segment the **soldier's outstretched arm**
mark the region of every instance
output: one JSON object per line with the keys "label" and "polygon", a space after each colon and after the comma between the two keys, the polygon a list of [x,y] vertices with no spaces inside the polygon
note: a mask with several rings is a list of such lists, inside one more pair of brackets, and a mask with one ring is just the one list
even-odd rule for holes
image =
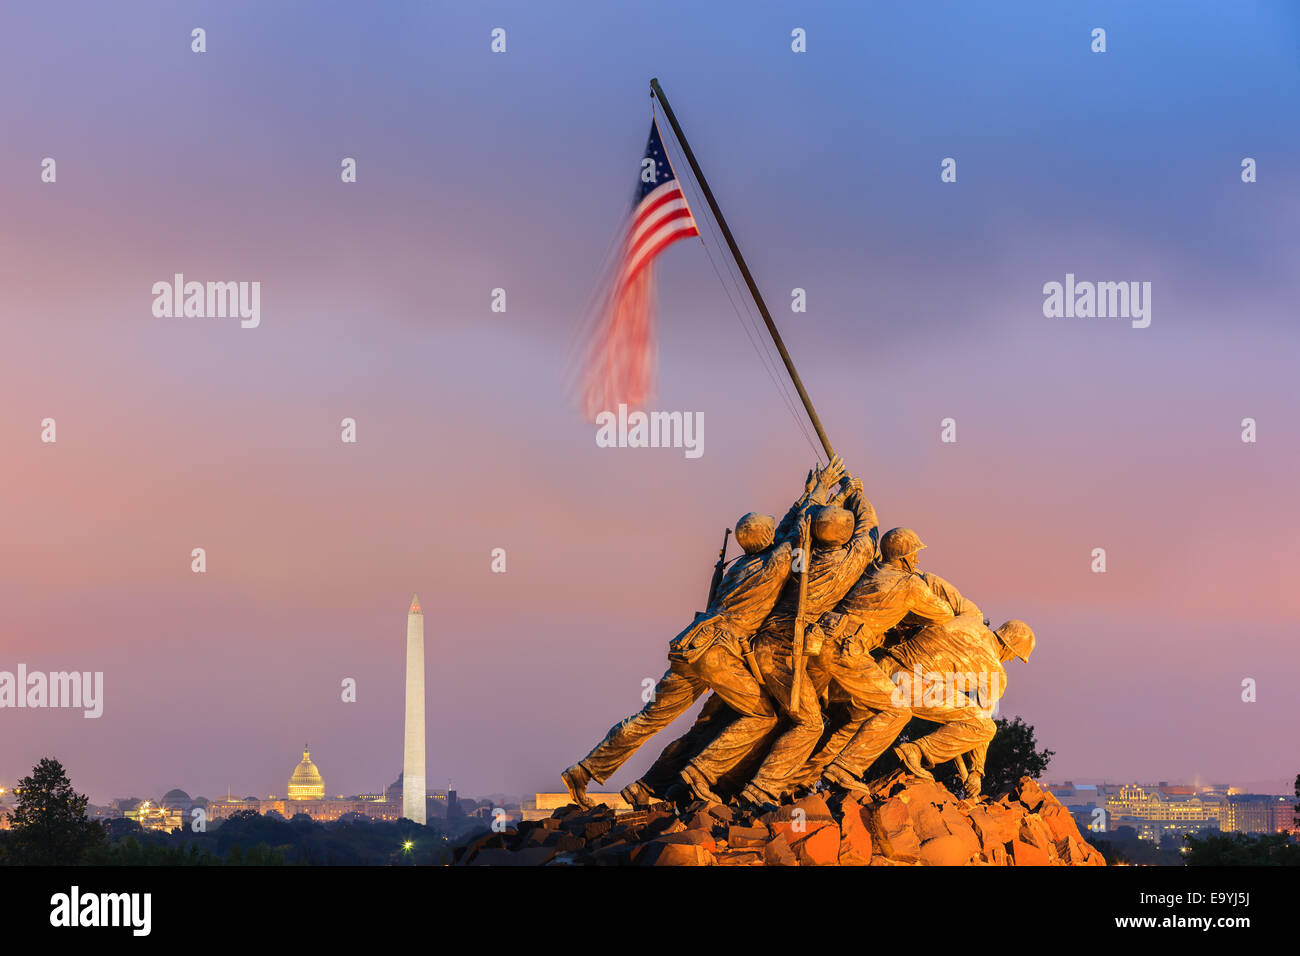
{"label": "soldier's outstretched arm", "polygon": [[870,553],[866,556],[868,561],[874,557],[879,540],[878,519],[875,510],[863,492],[861,480],[855,477],[850,480],[850,493],[843,506],[854,514],[855,522],[854,532],[848,544],[849,550],[869,549]]}
{"label": "soldier's outstretched arm", "polygon": [[966,614],[973,616],[978,615],[982,621],[982,613],[978,607],[958,591],[950,582],[931,572],[925,571],[918,572],[933,593],[942,598],[949,604],[955,616]]}
{"label": "soldier's outstretched arm", "polygon": [[934,593],[919,575],[910,575],[909,612],[931,623],[940,624],[952,619],[955,615],[953,608],[945,599]]}

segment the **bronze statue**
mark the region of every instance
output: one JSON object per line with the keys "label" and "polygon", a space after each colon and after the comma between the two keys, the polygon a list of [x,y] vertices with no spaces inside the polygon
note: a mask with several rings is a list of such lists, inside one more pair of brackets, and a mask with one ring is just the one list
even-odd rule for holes
{"label": "bronze statue", "polygon": [[[708,609],[669,643],[669,666],[643,710],[614,726],[588,755],[561,775],[574,802],[590,807],[586,786],[608,779],[648,739],[676,719],[707,691],[713,692],[690,731],[669,745],[648,772],[621,792],[631,805],[690,797],[725,802],[720,792],[755,806],[769,806],[815,785],[870,792],[865,774],[914,715],[939,725],[934,731],[893,751],[912,774],[932,778],[929,767],[954,760],[970,797],[980,794],[988,745],[996,729],[988,714],[1005,688],[1005,662],[1015,655],[1026,661],[1036,639],[1028,626],[1014,619],[991,632],[977,606],[943,578],[917,568],[921,539],[908,528],[895,528],[880,538],[875,512],[858,481],[835,455],[825,469],[810,471],[802,494],[779,523],[769,516],[750,513],[738,520],[734,534],[744,553],[724,574],[722,558],[715,570]],[[839,726],[825,727],[822,706],[834,702],[847,714]],[[942,685],[938,695],[926,680]],[[841,493],[827,500],[836,483]]]}
{"label": "bronze statue", "polygon": [[898,701],[895,685],[869,653],[882,643],[885,633],[909,616],[939,623],[953,618],[953,609],[945,599],[936,595],[916,569],[919,550],[926,547],[913,530],[895,527],[881,539],[879,558],[835,607],[817,623],[824,636],[821,653],[809,666],[816,687],[847,702],[849,715],[845,723],[832,734],[800,773],[800,781],[815,780],[819,772],[827,781],[849,789],[869,791],[860,778],[870,765],[892,744],[912,715],[909,707]]}
{"label": "bronze statue", "polygon": [[[604,783],[645,741],[685,712],[709,688],[739,715],[716,742],[720,750],[728,751],[733,738],[744,741],[766,735],[777,724],[777,712],[745,660],[749,640],[771,611],[791,574],[794,537],[808,508],[821,505],[843,475],[843,465],[836,457],[823,469],[809,471],[803,495],[794,503],[778,526],[771,516],[749,513],[738,521],[734,534],[744,553],[723,576],[707,610],[670,642],[669,666],[643,709],[614,726],[586,757],[563,772],[562,778],[575,803],[590,806],[585,790],[592,779]],[[639,780],[623,790],[623,797],[634,805],[648,802],[652,790]]]}
{"label": "bronze statue", "polygon": [[[860,480],[851,479],[851,489],[843,507],[828,505],[812,513],[811,530],[813,549],[807,560],[804,606],[800,608],[800,584],[792,578],[754,640],[754,653],[765,688],[791,720],[791,725],[772,745],[764,761],[740,795],[743,800],[757,804],[775,803],[793,788],[794,778],[814,749],[823,729],[821,709],[816,690],[803,674],[804,661],[796,660],[793,643],[799,611],[811,622],[833,607],[850,589],[877,552],[878,528],[875,510],[862,492]],[[715,779],[735,763],[711,744],[690,764]],[[821,649],[811,646],[805,649],[810,656]],[[799,697],[793,698],[798,673]]]}
{"label": "bronze statue", "polygon": [[[901,676],[905,696],[913,698],[911,714],[942,726],[917,740],[894,748],[899,759],[915,776],[933,777],[927,768],[955,759],[968,797],[980,794],[988,746],[997,729],[990,715],[996,702],[1005,691],[1006,675],[1002,664],[1015,656],[1027,662],[1037,640],[1026,623],[1012,619],[991,632],[977,609],[943,624],[929,626],[887,651],[880,664],[890,677]],[[933,688],[916,688],[916,683],[932,674],[945,679],[940,694]],[[971,756],[972,768],[967,772],[964,755]],[[948,682],[951,676],[962,676],[964,680]]]}

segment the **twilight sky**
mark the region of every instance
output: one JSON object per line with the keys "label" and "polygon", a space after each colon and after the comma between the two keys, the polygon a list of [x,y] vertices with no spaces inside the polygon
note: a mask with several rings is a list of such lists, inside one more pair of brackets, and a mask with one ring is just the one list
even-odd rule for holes
{"label": "twilight sky", "polygon": [[[1291,595],[1300,560],[1296,497],[1300,273],[1300,16],[1294,3],[998,4],[777,4],[409,3],[9,3],[0,12],[0,442],[0,669],[104,671],[105,714],[0,709],[0,787],[52,754],[90,797],[279,793],[308,740],[331,795],[381,788],[400,771],[405,613],[412,591],[426,607],[429,783],[473,794],[546,790],[618,720],[640,707],[641,679],[662,673],[666,644],[702,604],[721,530],[749,509],[781,513],[814,457],[747,339],[699,241],[678,243],[659,260],[660,408],[704,413],[704,456],[671,449],[600,449],[567,395],[569,357],[606,248],[625,215],[649,121],[648,78],[659,75],[767,297],[836,447],[863,480],[885,528],[906,523],[929,543],[922,565],[952,580],[995,621],[1023,617],[1040,637],[1032,664],[1013,663],[1003,712],[1022,715],[1056,754],[1048,778],[1212,781],[1278,789],[1300,769],[1292,732],[1300,659]],[[261,322],[153,317],[151,286],[180,272],[197,281],[261,281]],[[1044,317],[1042,286],[1065,278],[1152,283],[1152,323]],[[646,747],[610,784],[630,782],[690,718]],[[358,443],[340,442],[341,418],[357,419]],[[358,183],[340,182],[342,157],[357,159]],[[957,183],[939,182],[942,158],[957,159]],[[1108,52],[1089,52],[1092,28],[1106,28]],[[506,28],[507,53],[489,52],[492,28]],[[207,29],[207,53],[189,51],[193,27]],[[808,312],[790,312],[792,288],[807,289]],[[1240,181],[1242,158],[1258,161],[1258,183]],[[57,160],[57,183],[40,182],[42,158]],[[190,572],[194,547],[207,549],[207,573]],[[807,53],[790,52],[793,28],[807,30]],[[945,417],[957,420],[957,443],[939,442]],[[340,701],[343,678],[358,681],[358,702]],[[1244,417],[1258,421],[1258,442],[1240,441]],[[57,444],[40,442],[45,417],[57,420]],[[1089,570],[1095,547],[1107,549],[1107,573]],[[507,573],[490,572],[495,547],[507,549]],[[1258,681],[1257,702],[1241,702],[1243,678]],[[507,290],[507,312],[489,310],[496,287]]]}

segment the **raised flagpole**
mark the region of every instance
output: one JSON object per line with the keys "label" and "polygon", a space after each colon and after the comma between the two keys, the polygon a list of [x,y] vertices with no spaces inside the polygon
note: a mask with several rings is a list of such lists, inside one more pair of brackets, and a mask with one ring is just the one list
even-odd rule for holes
{"label": "raised flagpole", "polygon": [[657,78],[652,78],[650,85],[653,97],[657,98],[691,168],[693,174],[735,260],[816,432],[829,460],[834,457],[834,451],[777,328],[738,246]]}

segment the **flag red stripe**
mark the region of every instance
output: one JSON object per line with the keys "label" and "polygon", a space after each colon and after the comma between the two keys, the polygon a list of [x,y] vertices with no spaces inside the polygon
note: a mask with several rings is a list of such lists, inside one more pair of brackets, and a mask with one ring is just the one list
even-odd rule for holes
{"label": "flag red stripe", "polygon": [[685,198],[669,204],[655,212],[655,216],[647,216],[645,220],[633,225],[628,234],[628,241],[632,247],[632,253],[636,252],[638,244],[648,235],[655,232],[666,222],[684,217],[693,220]]}
{"label": "flag red stripe", "polygon": [[[652,239],[652,245],[645,247],[639,255],[629,258],[625,281],[630,281],[640,272],[667,246],[678,240],[698,235],[693,219],[684,227],[673,230],[657,239]],[[653,236],[659,236],[660,232],[656,232]]]}
{"label": "flag red stripe", "polygon": [[649,198],[639,207],[634,215],[634,229],[638,226],[657,209],[668,203],[678,199],[684,199],[683,193],[675,182],[668,185],[662,194],[650,194],[655,198]]}
{"label": "flag red stripe", "polygon": [[[626,257],[629,264],[635,261],[656,236],[660,235],[667,228],[673,228],[672,224],[685,220],[686,227],[690,230],[695,230],[695,225],[688,209],[683,208],[671,211],[660,219],[650,224],[649,228],[639,232],[634,232],[630,238],[631,244]],[[688,234],[699,234],[695,231]],[[681,229],[680,225],[674,228]]]}

